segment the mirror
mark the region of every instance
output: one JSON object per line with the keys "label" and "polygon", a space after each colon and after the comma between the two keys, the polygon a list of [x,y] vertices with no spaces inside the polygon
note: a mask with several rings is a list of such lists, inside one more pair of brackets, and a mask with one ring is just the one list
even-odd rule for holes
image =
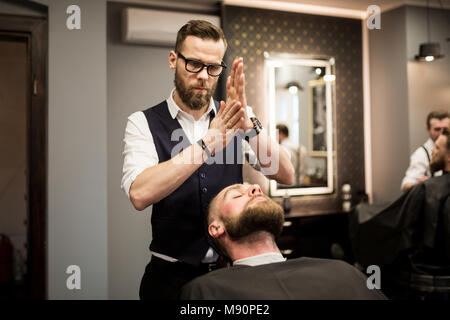
{"label": "mirror", "polygon": [[334,58],[313,58],[297,57],[286,55],[272,55],[265,52],[265,67],[267,83],[269,118],[269,131],[271,138],[278,142],[287,149],[291,156],[291,161],[296,171],[296,177],[294,186],[282,185],[273,180],[270,181],[270,196],[329,194],[333,192],[335,172],[334,173],[335,154],[333,147],[334,126],[333,126],[335,78],[335,67]]}

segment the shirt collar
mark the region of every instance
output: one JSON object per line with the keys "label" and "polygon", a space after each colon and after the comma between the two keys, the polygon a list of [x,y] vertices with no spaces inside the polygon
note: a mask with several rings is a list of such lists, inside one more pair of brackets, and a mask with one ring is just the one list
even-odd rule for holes
{"label": "shirt collar", "polygon": [[[177,116],[179,112],[187,114],[187,113],[180,108],[175,102],[173,98],[175,88],[173,88],[169,96],[166,101],[167,101],[169,112],[172,118],[175,119]],[[206,114],[210,114],[211,112],[214,116],[217,112],[213,99],[211,97],[209,106],[205,113]]]}
{"label": "shirt collar", "polygon": [[272,263],[286,261],[286,258],[283,257],[281,253],[277,252],[268,252],[270,253],[266,253],[249,257],[237,260],[233,262],[233,265],[243,265],[254,266]]}
{"label": "shirt collar", "polygon": [[425,147],[430,151],[434,148],[435,144],[433,140],[430,138],[428,138],[428,139],[424,144]]}

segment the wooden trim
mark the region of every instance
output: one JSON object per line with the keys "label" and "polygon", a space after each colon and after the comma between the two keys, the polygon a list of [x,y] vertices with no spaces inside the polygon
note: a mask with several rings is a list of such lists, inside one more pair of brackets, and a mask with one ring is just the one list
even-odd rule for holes
{"label": "wooden trim", "polygon": [[[33,17],[0,14],[0,32],[4,35],[8,34],[14,37],[22,36],[28,39],[28,57],[30,65],[27,97],[29,104],[28,116],[29,154],[29,221],[28,236],[29,242],[27,292],[28,296],[33,299],[45,299],[47,295],[46,290],[46,254],[47,250],[46,229],[47,189],[47,41],[48,29],[46,19]],[[34,82],[36,82],[36,92],[34,93]]]}
{"label": "wooden trim", "polygon": [[364,141],[364,155],[365,177],[365,190],[368,195],[370,204],[373,204],[373,182],[372,159],[372,138],[371,115],[371,110],[370,73],[370,63],[369,32],[366,26],[366,20],[362,20],[362,64],[363,71],[362,75],[363,81],[363,101]]}

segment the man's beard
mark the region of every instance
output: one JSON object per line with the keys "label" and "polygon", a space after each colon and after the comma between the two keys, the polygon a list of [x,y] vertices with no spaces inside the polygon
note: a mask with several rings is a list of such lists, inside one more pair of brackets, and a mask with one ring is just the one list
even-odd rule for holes
{"label": "man's beard", "polygon": [[441,157],[437,159],[433,157],[430,163],[430,169],[431,173],[434,173],[438,171],[443,170],[445,169],[445,165],[444,156]]}
{"label": "man's beard", "polygon": [[185,85],[182,78],[181,78],[176,69],[175,74],[174,84],[178,94],[181,99],[190,109],[195,110],[199,110],[210,103],[210,100],[217,86],[217,82],[216,81],[212,88],[208,88],[206,82],[201,82],[197,84],[198,87],[202,87],[207,88],[207,91],[205,94],[201,93],[200,92],[196,93],[194,87],[188,88]]}
{"label": "man's beard", "polygon": [[[230,218],[226,217],[222,217],[227,232],[233,241],[239,240],[250,235],[251,234],[258,231],[266,231],[272,234],[276,237],[281,233],[284,221],[284,212],[282,208],[271,199],[264,195],[258,195],[253,197],[252,197],[238,217]],[[262,201],[255,203],[252,207],[247,206],[256,198],[261,196],[265,197],[267,201]]]}

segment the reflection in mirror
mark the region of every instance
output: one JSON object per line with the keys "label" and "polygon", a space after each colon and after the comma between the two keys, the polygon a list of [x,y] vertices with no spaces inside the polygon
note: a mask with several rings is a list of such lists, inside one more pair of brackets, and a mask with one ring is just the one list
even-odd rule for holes
{"label": "reflection in mirror", "polygon": [[333,125],[335,79],[333,58],[305,58],[282,55],[273,56],[265,53],[265,63],[268,86],[269,116],[269,128],[271,137],[279,141],[281,145],[287,149],[291,156],[291,161],[296,171],[296,178],[293,186],[282,185],[273,180],[270,181],[270,196],[321,194],[328,194],[333,192],[334,178]]}

